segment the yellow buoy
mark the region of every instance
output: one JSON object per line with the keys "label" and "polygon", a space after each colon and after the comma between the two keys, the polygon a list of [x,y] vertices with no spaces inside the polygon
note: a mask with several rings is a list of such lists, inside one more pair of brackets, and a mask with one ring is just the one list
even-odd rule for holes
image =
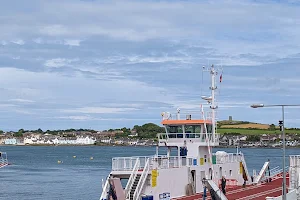
{"label": "yellow buoy", "polygon": [[59,165],[61,162],[59,159],[58,161],[57,161]]}
{"label": "yellow buoy", "polygon": [[76,158],[76,156],[73,156],[73,158]]}
{"label": "yellow buoy", "polygon": [[89,158],[92,160],[95,158],[91,157]]}

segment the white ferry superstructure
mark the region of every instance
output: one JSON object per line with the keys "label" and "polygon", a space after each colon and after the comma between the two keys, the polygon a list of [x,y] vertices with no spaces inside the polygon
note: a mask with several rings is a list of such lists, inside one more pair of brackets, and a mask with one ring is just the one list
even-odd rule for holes
{"label": "white ferry superstructure", "polygon": [[[180,199],[184,200],[205,199],[238,199],[242,200],[251,199],[281,199],[282,187],[282,170],[278,167],[271,169],[269,167],[269,160],[262,164],[262,168],[258,174],[254,171],[251,177],[249,173],[244,156],[241,152],[233,153],[228,153],[224,151],[218,151],[212,154],[212,148],[218,146],[220,136],[216,131],[216,123],[215,118],[217,107],[215,99],[215,93],[218,88],[216,79],[219,70],[212,66],[207,69],[211,77],[210,96],[201,96],[209,104],[210,112],[204,113],[203,106],[200,113],[203,116],[199,119],[193,119],[193,115],[186,115],[185,119],[180,119],[180,109],[177,109],[176,115],[172,115],[167,112],[162,113],[162,124],[165,128],[165,133],[158,134],[158,145],[156,149],[156,154],[152,156],[130,157],[118,157],[112,158],[112,170],[108,176],[106,181],[102,184],[103,189],[100,200],[116,199],[121,200],[159,200]],[[290,156],[290,162],[289,173],[287,174],[288,192],[287,196],[292,200],[299,199],[298,192],[299,188],[300,156]],[[220,188],[220,185],[222,176],[226,178],[226,196]],[[167,148],[167,155],[159,155],[159,148]],[[125,188],[123,188],[121,180],[127,180]],[[170,154],[175,150],[176,156]]]}

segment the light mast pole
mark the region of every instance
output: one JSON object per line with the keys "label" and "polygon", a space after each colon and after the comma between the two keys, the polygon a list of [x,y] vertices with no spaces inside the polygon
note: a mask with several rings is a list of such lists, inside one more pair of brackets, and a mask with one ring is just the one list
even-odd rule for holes
{"label": "light mast pole", "polygon": [[215,141],[215,107],[216,109],[215,104],[215,89],[217,89],[215,81],[215,78],[216,72],[213,64],[211,67],[211,88],[210,86],[211,91],[211,95],[212,99],[211,100],[211,104],[210,108],[212,109],[212,133],[213,141]]}

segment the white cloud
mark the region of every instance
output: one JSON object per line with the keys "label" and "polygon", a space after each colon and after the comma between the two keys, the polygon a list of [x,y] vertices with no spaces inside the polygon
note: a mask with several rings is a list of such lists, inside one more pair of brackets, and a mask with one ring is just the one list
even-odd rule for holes
{"label": "white cloud", "polygon": [[141,121],[145,121],[149,122],[152,121],[156,121],[160,118],[142,118],[144,117],[138,118],[119,118],[115,117],[117,118],[99,118],[96,120],[103,121],[113,121],[111,122],[118,121],[134,121],[132,122]]}
{"label": "white cloud", "polygon": [[81,40],[75,39],[66,39],[64,42],[65,45],[74,46],[80,46]]}
{"label": "white cloud", "polygon": [[55,25],[48,25],[41,28],[40,29],[40,33],[43,34],[51,36],[59,36],[63,35],[70,34],[70,30],[68,30],[68,28],[63,25],[57,24],[53,24]]}
{"label": "white cloud", "polygon": [[18,40],[13,40],[11,41],[12,43],[20,45],[24,45],[26,43],[21,39],[16,39]]}
{"label": "white cloud", "polygon": [[65,116],[55,117],[55,119],[64,119],[74,121],[113,121],[111,122],[118,121],[151,121],[155,121],[159,119],[155,118],[116,118],[118,117],[111,118],[93,117],[85,115],[78,115],[74,116]]}
{"label": "white cloud", "polygon": [[132,57],[127,57],[127,62],[128,64],[145,63],[156,63],[173,62],[188,63],[192,63],[191,58],[187,57],[182,57],[168,56],[158,57],[152,56],[154,57],[137,56],[130,56]]}
{"label": "white cloud", "polygon": [[121,108],[103,107],[83,107],[81,108],[67,110],[63,110],[62,112],[73,113],[78,113],[95,114],[103,114],[120,113],[130,111],[135,111],[139,109],[133,108]]}
{"label": "white cloud", "polygon": [[34,42],[38,44],[43,44],[44,40],[43,42],[43,39],[39,38],[36,38],[32,40],[34,41]]}
{"label": "white cloud", "polygon": [[13,58],[11,59],[18,60],[22,57],[18,56],[14,56],[15,57],[11,57]]}
{"label": "white cloud", "polygon": [[34,103],[35,101],[27,99],[11,99],[9,100],[13,102],[26,103]]}
{"label": "white cloud", "polygon": [[0,103],[0,107],[4,108],[11,107],[15,107],[18,105],[12,104]]}
{"label": "white cloud", "polygon": [[13,109],[12,111],[19,114],[30,115],[36,114],[34,112],[23,109]]}
{"label": "white cloud", "polygon": [[2,42],[1,40],[1,44],[4,46],[8,44],[8,42],[3,40]]}
{"label": "white cloud", "polygon": [[[298,9],[289,4],[275,2],[269,3],[254,3],[250,1],[209,1],[197,2],[193,1],[177,2],[139,2],[135,1],[109,2],[63,2],[54,0],[50,2],[44,1],[42,11],[30,15],[26,13],[18,13],[18,17],[23,19],[27,28],[10,28],[20,37],[24,35],[37,35],[37,33],[50,39],[59,39],[64,44],[72,46],[80,46],[80,40],[71,38],[88,38],[94,36],[102,37],[103,36],[118,40],[141,41],[157,39],[162,39],[182,41],[188,41],[195,46],[214,48],[217,61],[223,60],[223,64],[248,65],[255,65],[265,62],[254,58],[239,58],[234,55],[252,52],[257,55],[275,59],[285,57],[299,51],[299,36],[300,31],[297,27],[299,15]],[[163,57],[159,59],[147,58],[139,58],[138,62],[165,62]],[[29,23],[31,19],[37,19],[39,26]],[[55,16],[57,20],[51,20],[44,13]],[[17,22],[11,21],[5,26],[13,26]],[[65,12],[58,12],[57,7],[62,8]],[[174,59],[170,56],[167,60]],[[37,43],[42,42],[37,39]],[[6,30],[11,31],[8,27]]]}
{"label": "white cloud", "polygon": [[[200,100],[201,66],[212,63],[225,65],[219,107],[222,113],[255,118],[256,114],[247,116],[248,112],[243,112],[253,101],[262,102],[285,101],[297,101],[299,92],[296,66],[299,62],[297,54],[300,48],[299,7],[277,2],[261,3],[254,3],[250,1],[169,1],[162,2],[144,1],[95,1],[91,2],[54,0],[37,3],[28,2],[29,6],[36,6],[36,12],[28,12],[25,7],[19,10],[11,6],[11,10],[0,9],[7,20],[1,22],[0,44],[7,46],[0,48],[1,64],[17,68],[0,68],[0,97],[2,101],[16,103],[18,111],[14,111],[10,105],[1,110],[23,113],[33,112],[36,118],[41,116],[45,117],[60,116],[65,119],[83,122],[91,120],[103,120],[105,124],[115,119],[120,121],[158,118],[161,111],[181,107],[183,112],[200,111]],[[119,118],[122,113],[132,115],[125,119]],[[224,96],[237,102],[222,101]],[[9,112],[7,120],[16,118]],[[279,81],[267,77],[282,77]],[[271,64],[267,71],[263,64]],[[279,63],[286,64],[284,69]],[[293,62],[293,69],[288,63]],[[95,127],[102,123],[94,123]],[[154,105],[146,102],[156,102]],[[9,0],[6,4],[13,4]]]}
{"label": "white cloud", "polygon": [[87,121],[95,119],[90,116],[82,115],[78,115],[76,116],[68,116],[56,117],[59,119],[66,119],[78,121]]}
{"label": "white cloud", "polygon": [[57,68],[65,66],[72,66],[71,64],[80,60],[77,58],[73,59],[59,58],[54,58],[56,59],[51,59],[46,61],[44,65],[48,67]]}

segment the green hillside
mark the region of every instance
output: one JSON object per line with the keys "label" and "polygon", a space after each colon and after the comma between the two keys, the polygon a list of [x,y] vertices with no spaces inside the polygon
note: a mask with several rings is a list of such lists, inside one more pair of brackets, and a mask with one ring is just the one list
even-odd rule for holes
{"label": "green hillside", "polygon": [[[225,120],[221,121],[217,121],[217,132],[221,134],[236,134],[247,135],[252,134],[250,135],[270,134],[281,134],[281,131],[280,131],[278,126],[276,126],[273,124],[264,124],[256,123],[245,121],[234,121]],[[300,129],[298,128],[286,128],[285,131],[287,133],[296,134],[300,134]]]}

